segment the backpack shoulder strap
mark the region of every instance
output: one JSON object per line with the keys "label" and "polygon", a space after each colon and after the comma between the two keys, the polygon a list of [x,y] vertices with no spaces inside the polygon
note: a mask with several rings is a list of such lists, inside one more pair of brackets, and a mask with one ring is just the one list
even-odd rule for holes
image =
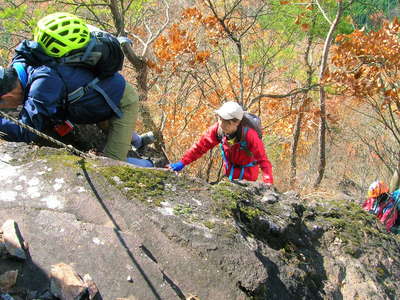
{"label": "backpack shoulder strap", "polygon": [[222,142],[223,136],[224,136],[221,128],[218,126],[217,133],[216,132],[217,138],[217,139],[221,144]]}
{"label": "backpack shoulder strap", "polygon": [[250,128],[246,127],[242,127],[241,132],[240,140],[240,144],[244,146],[247,146],[247,137],[248,129]]}
{"label": "backpack shoulder strap", "polygon": [[71,92],[67,95],[67,102],[71,104],[77,101],[83,96],[87,93],[88,89],[91,88],[98,92],[101,96],[102,95],[106,102],[116,115],[119,118],[123,117],[122,116],[122,112],[119,107],[115,104],[104,90],[97,84],[100,80],[98,77],[96,77],[86,85],[79,88]]}
{"label": "backpack shoulder strap", "polygon": [[28,75],[24,64],[20,62],[16,62],[12,64],[13,68],[14,68],[18,75],[18,77],[23,88],[25,90],[26,87],[28,83]]}
{"label": "backpack shoulder strap", "polygon": [[96,84],[100,81],[97,77],[86,86],[92,88],[102,95],[105,100],[110,107],[119,119],[120,118],[122,117],[122,112],[119,108],[111,99],[105,91],[98,85]]}
{"label": "backpack shoulder strap", "polygon": [[245,151],[246,152],[248,156],[253,156],[253,153],[249,150],[247,140],[247,136],[249,128],[247,127],[242,127],[242,131],[240,141],[240,149]]}

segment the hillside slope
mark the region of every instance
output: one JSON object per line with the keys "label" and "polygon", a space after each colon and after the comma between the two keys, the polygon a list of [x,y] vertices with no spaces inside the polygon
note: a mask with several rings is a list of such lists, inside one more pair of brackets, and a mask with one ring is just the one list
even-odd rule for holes
{"label": "hillside slope", "polygon": [[62,262],[73,266],[79,274],[89,274],[98,287],[100,299],[128,298],[135,299],[184,299],[194,294],[201,299],[397,299],[400,295],[400,261],[398,257],[399,238],[385,232],[383,227],[352,200],[302,199],[293,193],[277,194],[256,183],[236,183],[223,182],[213,185],[161,169],[141,169],[107,159],[82,159],[57,149],[2,142],[0,146],[0,177],[2,184],[0,199],[0,225],[10,218],[16,221],[24,239],[29,245],[28,259],[23,261],[5,257],[1,258],[0,275],[9,270],[19,270],[16,285],[7,291],[10,295],[30,299],[49,290],[51,266]]}

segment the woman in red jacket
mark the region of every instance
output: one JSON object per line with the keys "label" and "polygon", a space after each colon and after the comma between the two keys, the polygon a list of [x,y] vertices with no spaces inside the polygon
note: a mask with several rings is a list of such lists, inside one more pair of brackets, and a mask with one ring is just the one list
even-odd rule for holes
{"label": "woman in red jacket", "polygon": [[225,102],[219,109],[215,111],[218,116],[218,122],[211,126],[198,142],[191,147],[177,163],[170,164],[169,168],[174,171],[180,171],[187,165],[204,155],[207,151],[220,144],[221,151],[224,161],[225,173],[231,181],[235,179],[254,181],[258,179],[259,165],[263,173],[262,178],[263,182],[272,185],[273,183],[272,166],[265,152],[263,143],[255,129],[246,126],[247,121],[242,107],[237,102]]}

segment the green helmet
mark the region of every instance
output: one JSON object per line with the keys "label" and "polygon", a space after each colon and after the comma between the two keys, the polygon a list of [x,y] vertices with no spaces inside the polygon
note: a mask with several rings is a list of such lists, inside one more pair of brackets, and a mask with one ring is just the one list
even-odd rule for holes
{"label": "green helmet", "polygon": [[78,17],[68,13],[60,12],[58,13],[51,14],[39,20],[34,33],[34,40],[41,45],[47,55],[54,57],[61,57],[73,50],[84,47],[90,41],[90,33],[88,28],[84,21]]}

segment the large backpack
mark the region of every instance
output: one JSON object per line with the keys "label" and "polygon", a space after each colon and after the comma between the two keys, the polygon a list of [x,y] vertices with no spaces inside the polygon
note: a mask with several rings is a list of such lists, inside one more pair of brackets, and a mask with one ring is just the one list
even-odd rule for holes
{"label": "large backpack", "polygon": [[393,211],[388,214],[387,222],[391,227],[390,226],[390,231],[394,233],[400,233],[400,212],[399,214],[400,206],[400,189],[396,189],[392,194],[392,197],[394,201],[394,204],[392,209]]}
{"label": "large backpack", "polygon": [[68,55],[58,58],[52,57],[47,55],[39,44],[33,41],[24,40],[16,47],[13,61],[22,57],[28,65],[34,66],[47,65],[62,64],[87,68],[91,70],[100,79],[108,77],[121,70],[124,62],[124,55],[118,39],[111,34],[100,30],[95,30],[90,32],[91,37],[89,42],[85,47],[71,51]]}
{"label": "large backpack", "polygon": [[254,129],[257,133],[260,139],[262,139],[262,130],[261,119],[256,115],[251,113],[245,112],[241,123],[242,125],[242,127],[246,127]]}
{"label": "large backpack", "polygon": [[[89,42],[85,47],[71,51],[68,55],[58,58],[48,56],[37,42],[33,41],[24,40],[16,47],[13,62],[21,62],[34,67],[45,65],[53,67],[56,71],[58,65],[65,65],[76,66],[90,69],[96,77],[86,85],[68,93],[63,101],[63,107],[78,100],[91,88],[100,93],[118,118],[122,116],[121,110],[115,105],[107,94],[97,84],[100,80],[114,74],[122,69],[124,59],[124,55],[118,39],[110,33],[95,29],[90,32],[91,38]],[[59,72],[59,76],[63,79]]]}

